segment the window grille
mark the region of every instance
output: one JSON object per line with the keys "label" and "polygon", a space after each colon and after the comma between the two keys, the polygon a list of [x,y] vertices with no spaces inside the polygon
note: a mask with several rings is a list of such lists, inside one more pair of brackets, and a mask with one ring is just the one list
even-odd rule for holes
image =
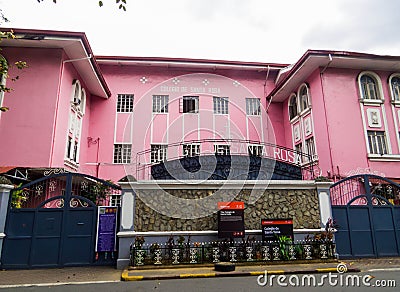
{"label": "window grille", "polygon": [[153,95],[153,112],[156,113],[168,113],[168,108],[169,96],[167,95]]}
{"label": "window grille", "polygon": [[226,97],[213,97],[213,104],[214,114],[228,114],[228,98]]}
{"label": "window grille", "polygon": [[132,145],[130,144],[114,144],[114,163],[130,163],[131,161],[131,157]]}
{"label": "window grille", "polygon": [[400,77],[394,77],[391,79],[392,95],[392,100],[395,101],[400,101]]}
{"label": "window grille", "polygon": [[375,79],[368,75],[363,75],[360,80],[361,84],[362,93],[362,97],[363,99],[376,100],[380,99],[380,98],[377,87],[377,82]]}
{"label": "window grille", "polygon": [[367,131],[369,147],[369,153],[372,154],[388,154],[386,140],[386,136],[384,131]]}
{"label": "window grille", "polygon": [[117,112],[133,112],[133,107],[134,95],[132,94],[118,94],[117,101]]}
{"label": "window grille", "polygon": [[261,115],[260,103],[260,99],[256,98],[246,98],[246,114],[249,115]]}

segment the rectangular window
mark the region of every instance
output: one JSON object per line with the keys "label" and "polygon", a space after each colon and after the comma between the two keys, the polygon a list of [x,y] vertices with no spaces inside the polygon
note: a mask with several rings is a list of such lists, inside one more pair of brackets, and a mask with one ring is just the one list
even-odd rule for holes
{"label": "rectangular window", "polygon": [[228,145],[214,145],[214,151],[215,155],[230,155],[230,146]]}
{"label": "rectangular window", "polygon": [[133,112],[133,107],[134,95],[132,94],[118,94],[117,101],[117,112]]}
{"label": "rectangular window", "polygon": [[296,161],[298,161],[303,162],[304,160],[302,153],[303,149],[302,151],[302,143],[298,143],[300,144],[295,145],[296,156],[297,154],[300,158],[301,159],[296,159]]}
{"label": "rectangular window", "polygon": [[156,163],[161,162],[166,160],[167,156],[167,145],[151,145],[151,163]]}
{"label": "rectangular window", "polygon": [[66,154],[66,158],[69,159],[70,157],[71,150],[72,146],[72,137],[70,136],[68,136],[67,145]]}
{"label": "rectangular window", "polygon": [[312,157],[313,161],[316,157],[315,156],[315,149],[314,138],[312,137],[306,140],[305,139],[306,150],[308,155],[307,160]]}
{"label": "rectangular window", "polygon": [[248,145],[248,154],[249,156],[253,156],[262,157],[264,152],[264,146],[262,145]]}
{"label": "rectangular window", "polygon": [[131,161],[131,157],[132,145],[130,144],[114,144],[114,163],[130,163]]}
{"label": "rectangular window", "polygon": [[153,112],[156,113],[168,113],[168,108],[169,96],[167,95],[153,95]]}
{"label": "rectangular window", "polygon": [[213,104],[214,114],[228,114],[228,98],[226,97],[213,97]]}
{"label": "rectangular window", "polygon": [[78,141],[75,141],[74,144],[72,159],[74,162],[77,162],[78,144]]}
{"label": "rectangular window", "polygon": [[110,195],[110,197],[109,206],[120,207],[121,205],[121,195],[117,194],[119,195]]}
{"label": "rectangular window", "polygon": [[368,140],[369,146],[369,153],[372,154],[386,154],[388,153],[387,148],[385,132],[383,131],[367,131]]}
{"label": "rectangular window", "polygon": [[200,154],[200,144],[184,144],[183,147],[183,156],[186,157],[190,157],[199,156]]}
{"label": "rectangular window", "polygon": [[184,96],[183,99],[183,113],[198,113],[199,109],[199,97],[197,96]]}
{"label": "rectangular window", "polygon": [[246,98],[246,114],[249,115],[259,115],[261,114],[260,103],[260,99],[256,98]]}

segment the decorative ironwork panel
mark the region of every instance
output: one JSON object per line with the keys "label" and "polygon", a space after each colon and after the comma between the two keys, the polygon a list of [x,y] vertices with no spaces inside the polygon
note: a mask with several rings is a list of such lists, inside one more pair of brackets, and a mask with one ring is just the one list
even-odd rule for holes
{"label": "decorative ironwork panel", "polygon": [[306,255],[305,259],[310,260],[312,259],[312,245],[308,244],[307,244],[305,245],[304,246],[304,247],[305,257]]}
{"label": "decorative ironwork panel", "polygon": [[139,266],[144,265],[144,261],[146,252],[145,250],[136,250],[135,254],[135,258],[134,263]]}
{"label": "decorative ironwork panel", "polygon": [[162,263],[162,250],[160,249],[156,249],[154,252],[154,264],[157,265],[161,265]]}

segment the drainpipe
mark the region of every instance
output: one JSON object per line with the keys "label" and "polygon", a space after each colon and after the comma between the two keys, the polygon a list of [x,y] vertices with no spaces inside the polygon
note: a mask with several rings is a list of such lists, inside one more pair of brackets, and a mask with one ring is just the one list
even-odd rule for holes
{"label": "drainpipe", "polygon": [[325,67],[321,70],[320,75],[320,80],[322,95],[324,112],[326,128],[327,137],[328,141],[329,148],[329,152],[331,167],[332,175],[334,175],[333,160],[331,144],[330,134],[328,122],[327,117],[326,104],[324,91],[323,82],[323,75],[325,71],[331,63],[333,60],[331,54],[328,55],[329,61]]}
{"label": "drainpipe", "polygon": [[61,84],[63,77],[65,63],[73,62],[83,60],[87,60],[92,58],[92,57],[91,53],[89,56],[83,58],[64,60],[62,61],[59,78],[57,93],[57,98],[56,103],[55,114],[53,122],[54,128],[53,126],[52,140],[50,158],[49,165],[50,169],[53,165],[54,145],[55,141],[56,127],[57,129],[58,113],[59,105],[61,90]]}

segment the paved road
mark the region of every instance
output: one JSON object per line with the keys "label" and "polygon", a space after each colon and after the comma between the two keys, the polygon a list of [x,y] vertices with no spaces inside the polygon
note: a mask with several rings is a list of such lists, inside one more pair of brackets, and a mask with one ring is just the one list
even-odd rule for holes
{"label": "paved road", "polygon": [[[399,291],[400,281],[400,268],[393,269],[377,269],[361,273],[333,274],[330,280],[329,274],[307,275],[280,275],[286,277],[279,280],[283,284],[279,284],[277,276],[272,278],[267,275],[267,284],[261,287],[257,282],[257,276],[243,277],[217,278],[202,278],[154,281],[123,282],[103,283],[79,284],[62,285],[54,286],[46,285],[34,287],[16,287],[0,289],[0,291],[58,291],[62,292],[77,291],[93,292],[104,291],[133,291],[137,292],[158,291],[177,291],[181,292],[188,291],[192,292],[201,291],[213,292],[232,291],[273,291],[292,290],[308,292],[311,290],[336,291]],[[356,278],[360,280],[358,287],[352,284],[357,282]],[[300,287],[292,287],[298,281]],[[259,282],[263,283],[266,278],[260,278]],[[382,284],[389,287],[376,287]],[[314,288],[319,283],[323,283],[323,285]],[[334,284],[336,285],[329,284],[329,280]],[[282,287],[282,285],[287,285],[287,287]],[[315,276],[315,285],[313,280]]]}

